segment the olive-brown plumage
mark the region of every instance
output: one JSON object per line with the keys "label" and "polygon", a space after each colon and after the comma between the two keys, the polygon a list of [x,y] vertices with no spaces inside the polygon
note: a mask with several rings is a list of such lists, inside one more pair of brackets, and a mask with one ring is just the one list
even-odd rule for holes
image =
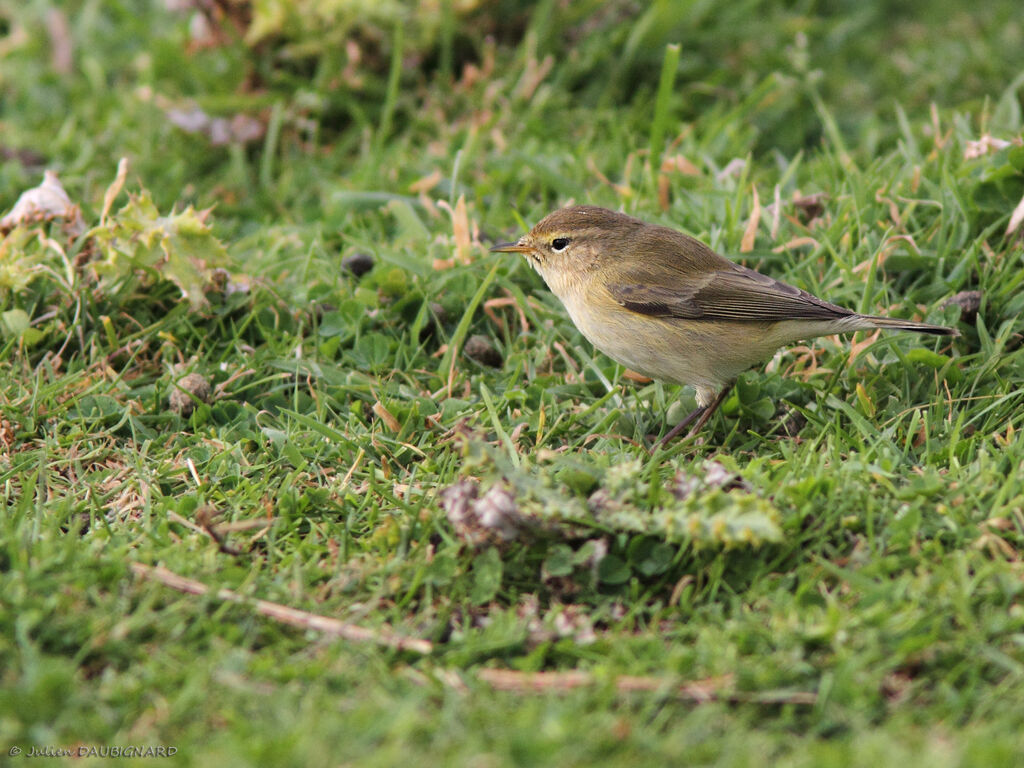
{"label": "olive-brown plumage", "polygon": [[915,331],[941,335],[959,335],[955,329],[912,321],[858,314],[726,259],[684,233],[595,206],[573,206],[550,213],[517,242],[496,246],[493,251],[522,253],[564,304],[572,320],[587,339],[616,361],[651,378],[695,386],[699,408],[661,440],[665,443],[696,419],[691,435],[700,429],[727,394],[740,372],[768,359],[780,346],[820,335],[878,328]]}

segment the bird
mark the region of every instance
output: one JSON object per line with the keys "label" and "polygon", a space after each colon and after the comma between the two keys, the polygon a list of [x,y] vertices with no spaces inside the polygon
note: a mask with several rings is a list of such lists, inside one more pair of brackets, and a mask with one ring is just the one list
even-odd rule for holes
{"label": "bird", "polygon": [[558,209],[543,218],[517,241],[495,245],[491,252],[522,254],[561,302],[578,330],[599,350],[622,365],[652,379],[695,387],[697,408],[659,440],[654,449],[664,446],[689,426],[688,439],[698,434],[728,395],[739,374],[767,360],[780,347],[817,336],[876,329],[911,331],[942,336],[959,336],[957,329],[908,320],[862,314],[822,300],[807,292],[725,258],[699,240],[676,230],[598,206],[579,205]]}

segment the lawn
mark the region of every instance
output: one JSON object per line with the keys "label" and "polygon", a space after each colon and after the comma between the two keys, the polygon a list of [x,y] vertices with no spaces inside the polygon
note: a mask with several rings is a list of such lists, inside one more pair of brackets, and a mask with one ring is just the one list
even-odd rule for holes
{"label": "lawn", "polygon": [[[200,3],[0,0],[0,213],[37,185],[50,213],[0,223],[0,759],[17,766],[35,752],[77,765],[418,765],[1011,766],[1024,756],[1024,180],[1024,24],[1016,0],[947,4],[939,17],[930,3],[628,2],[368,2]],[[693,390],[640,379],[590,347],[525,260],[488,251],[568,202],[599,204],[686,231],[734,259],[848,308],[957,326],[958,339],[863,333],[794,345],[745,375],[701,437],[651,454],[647,448],[694,405]]]}

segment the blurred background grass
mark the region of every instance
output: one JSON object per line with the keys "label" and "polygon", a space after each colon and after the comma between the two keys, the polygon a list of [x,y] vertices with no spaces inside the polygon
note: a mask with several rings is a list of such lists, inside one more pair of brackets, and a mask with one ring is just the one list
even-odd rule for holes
{"label": "blurred background grass", "polygon": [[[600,145],[608,133],[623,136],[622,148],[645,148],[666,43],[679,43],[680,52],[670,104],[671,139],[692,130],[704,152],[788,156],[821,146],[829,121],[863,161],[891,148],[901,138],[901,119],[927,120],[930,103],[975,114],[982,131],[1005,132],[1019,124],[1023,31],[1017,3],[1005,0],[935,6],[928,2],[629,2],[536,2],[445,0],[418,3],[293,0],[289,2],[107,2],[75,0],[54,6],[42,0],[0,4],[3,61],[1,114],[5,151],[24,152],[67,173],[93,174],[127,152],[162,204],[183,200],[269,218],[294,210],[321,216],[318,198],[334,187],[400,191],[461,149],[463,175],[451,183],[488,193],[511,177],[538,176],[518,194],[517,203],[581,192],[555,162],[538,169],[545,155]],[[168,109],[188,110],[189,99],[211,118],[249,116],[260,124],[257,137],[214,148],[200,135],[186,134],[165,117]],[[6,163],[4,189],[19,188],[33,176],[18,163]],[[610,172],[615,163],[606,157],[598,163]]]}

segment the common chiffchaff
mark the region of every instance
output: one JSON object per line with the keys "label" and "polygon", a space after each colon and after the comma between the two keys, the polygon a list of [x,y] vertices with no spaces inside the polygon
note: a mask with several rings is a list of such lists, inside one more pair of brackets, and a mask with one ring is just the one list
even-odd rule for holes
{"label": "common chiffchaff", "polygon": [[821,335],[879,328],[958,336],[956,329],[910,321],[860,314],[824,301],[804,291],[729,261],[689,235],[596,206],[575,206],[551,212],[517,242],[497,245],[491,251],[522,253],[564,305],[575,325],[590,342],[618,363],[653,379],[695,386],[698,408],[659,442],[662,446],[696,421],[688,436],[696,434],[726,397],[739,373],[769,358],[779,346]]}

